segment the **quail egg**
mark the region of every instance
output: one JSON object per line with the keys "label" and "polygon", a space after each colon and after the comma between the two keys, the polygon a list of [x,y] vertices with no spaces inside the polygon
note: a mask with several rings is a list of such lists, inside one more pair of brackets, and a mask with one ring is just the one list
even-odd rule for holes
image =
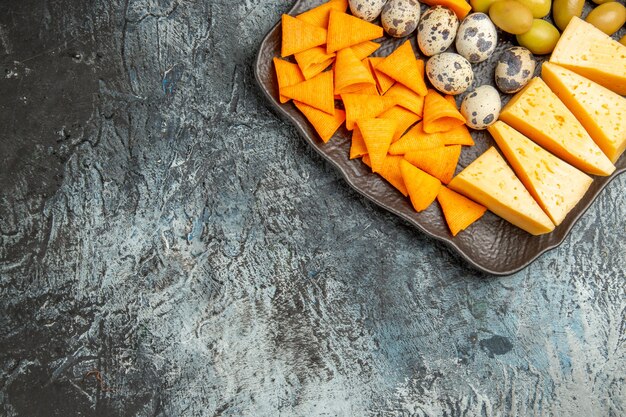
{"label": "quail egg", "polygon": [[426,73],[432,85],[438,90],[446,94],[456,95],[462,93],[472,84],[474,77],[471,65],[467,60],[460,55],[455,53],[445,52],[431,57],[426,64]]}
{"label": "quail egg", "polygon": [[523,47],[512,47],[505,50],[499,58],[495,70],[495,81],[498,88],[504,93],[514,93],[522,89],[530,80],[533,76],[536,66],[536,62],[531,52],[527,49]]}
{"label": "quail egg", "polygon": [[349,0],[350,9],[353,15],[361,19],[369,22],[373,21],[380,15],[385,4],[388,0]]}
{"label": "quail egg", "polygon": [[489,58],[493,53],[496,47],[497,41],[497,33],[494,25],[486,14],[482,13],[472,13],[465,18],[460,24],[457,33],[455,45],[458,53],[467,59],[470,63],[479,63]]}
{"label": "quail egg", "polygon": [[467,126],[474,129],[479,130],[485,129],[498,120],[501,108],[501,101],[498,91],[493,87],[489,85],[483,85],[466,95],[461,104],[461,114],[465,117]]}
{"label": "quail egg", "polygon": [[420,3],[416,0],[388,0],[382,10],[381,19],[382,25],[385,31],[390,35],[394,37],[404,37],[415,31],[420,17]]}
{"label": "quail egg", "polygon": [[454,41],[459,24],[458,18],[454,12],[448,8],[441,6],[435,6],[428,9],[423,15],[418,26],[417,42],[420,49],[426,56],[431,56],[445,51]]}

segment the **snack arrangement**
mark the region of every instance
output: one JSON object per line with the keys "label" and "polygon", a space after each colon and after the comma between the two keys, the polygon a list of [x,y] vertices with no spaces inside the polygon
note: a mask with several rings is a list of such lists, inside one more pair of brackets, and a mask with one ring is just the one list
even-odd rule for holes
{"label": "snack arrangement", "polygon": [[[477,1],[453,0],[430,0],[420,2],[432,6],[423,12],[417,0],[364,1],[360,0],[332,0],[296,16],[283,15],[281,55],[273,58],[281,103],[296,106],[326,144],[344,124],[352,138],[348,159],[359,159],[407,198],[416,212],[424,211],[436,200],[453,237],[490,211],[534,236],[552,232],[582,199],[596,176],[610,176],[626,147],[626,71],[626,46],[609,37],[626,22],[626,8],[622,22],[620,3],[605,11],[598,6],[585,20],[579,19],[582,11],[554,1],[520,0]],[[514,35],[518,44],[501,54],[494,72],[494,85],[476,85],[472,67],[490,58],[496,49],[499,29]],[[497,143],[456,174],[463,147],[474,146],[471,130],[487,130]],[[376,56],[385,33],[393,38],[415,37],[415,49],[408,38],[385,56]],[[537,64],[534,55],[552,54],[549,61],[542,64],[540,77],[532,77]],[[502,107],[499,92],[515,95]],[[552,11],[555,23],[564,33],[542,18]],[[454,98],[459,94],[462,98],[459,109]]]}

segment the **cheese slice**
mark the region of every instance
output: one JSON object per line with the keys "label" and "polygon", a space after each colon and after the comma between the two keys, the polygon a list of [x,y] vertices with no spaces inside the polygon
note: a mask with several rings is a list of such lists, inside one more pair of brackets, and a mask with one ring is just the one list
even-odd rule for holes
{"label": "cheese slice", "polygon": [[626,95],[626,47],[613,39],[592,25],[574,16],[562,34],[550,58],[550,62],[563,66],[610,89],[618,94]]}
{"label": "cheese slice", "polygon": [[536,202],[498,152],[495,147],[491,147],[461,172],[449,183],[448,187],[481,204],[497,215],[531,234],[536,235],[544,234],[552,231],[556,227]]}
{"label": "cheese slice", "polygon": [[542,67],[542,77],[551,89],[576,117],[585,128],[595,142],[614,164],[626,148],[626,99],[602,86],[558,65],[545,62]]}
{"label": "cheese slice", "polygon": [[488,128],[499,147],[521,181],[540,206],[548,215],[554,224],[558,226],[584,195],[590,186],[593,180],[581,171],[551,154],[511,127],[500,120]]}
{"label": "cheese slice", "polygon": [[500,115],[500,119],[513,127],[552,153],[574,166],[590,174],[609,176],[616,168],[589,135],[577,119],[540,78],[536,77],[530,81],[528,85],[513,97],[503,109]]}

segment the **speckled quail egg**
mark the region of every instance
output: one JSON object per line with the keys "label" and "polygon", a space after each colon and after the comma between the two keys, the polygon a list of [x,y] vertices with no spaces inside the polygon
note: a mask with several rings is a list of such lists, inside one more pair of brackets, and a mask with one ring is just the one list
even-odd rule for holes
{"label": "speckled quail egg", "polygon": [[351,12],[354,16],[369,22],[373,21],[380,15],[385,4],[388,0],[349,0],[349,4]]}
{"label": "speckled quail egg", "polygon": [[499,58],[495,70],[495,81],[498,88],[505,93],[514,93],[522,89],[530,80],[533,76],[536,66],[536,62],[531,52],[527,49],[523,47],[512,47],[505,50]]}
{"label": "speckled quail egg", "polygon": [[416,0],[388,0],[382,10],[381,19],[382,25],[385,31],[390,35],[394,37],[404,37],[415,31],[420,17],[420,3]]}
{"label": "speckled quail egg", "polygon": [[426,73],[432,85],[438,90],[444,93],[455,95],[462,93],[472,84],[474,77],[471,65],[467,60],[460,55],[455,53],[445,52],[433,56],[429,59],[426,65]]}
{"label": "speckled quail egg", "polygon": [[501,108],[501,101],[498,91],[493,87],[489,85],[483,85],[466,95],[461,104],[461,114],[465,117],[467,126],[477,130],[481,130],[485,129],[498,120]]}
{"label": "speckled quail egg", "polygon": [[454,41],[459,24],[458,18],[453,11],[448,8],[441,6],[435,6],[428,9],[423,15],[418,26],[417,42],[420,49],[426,56],[431,56],[445,51]]}
{"label": "speckled quail egg", "polygon": [[482,13],[472,13],[465,18],[460,24],[457,33],[455,45],[458,53],[467,59],[470,63],[476,63],[481,62],[489,58],[493,53],[496,47],[497,41],[497,33],[494,25],[486,14]]}

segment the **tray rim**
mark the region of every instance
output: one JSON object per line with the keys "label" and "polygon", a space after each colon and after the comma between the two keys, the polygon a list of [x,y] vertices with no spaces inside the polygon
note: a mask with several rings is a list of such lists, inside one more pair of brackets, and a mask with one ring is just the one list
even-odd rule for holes
{"label": "tray rim", "polygon": [[[490,275],[506,277],[524,270],[544,254],[560,246],[569,237],[572,228],[576,225],[602,192],[613,180],[626,171],[626,167],[617,169],[610,175],[608,179],[586,203],[580,206],[580,211],[572,220],[569,226],[564,229],[562,237],[558,241],[543,248],[516,268],[496,270],[482,265],[463,251],[454,241],[454,237],[440,236],[430,232],[415,220],[405,215],[384,202],[377,200],[358,187],[351,179],[347,172],[313,143],[313,139],[306,132],[301,122],[293,118],[285,109],[270,93],[265,87],[259,71],[264,58],[262,55],[263,47],[274,32],[281,25],[280,20],[266,33],[259,45],[254,64],[254,72],[256,83],[268,101],[273,111],[278,111],[279,115],[295,126],[302,138],[327,162],[340,172],[343,178],[351,188],[371,202],[395,215],[411,225],[430,238],[442,243],[450,248],[476,270]],[[287,14],[292,15],[303,0],[296,0]]]}

